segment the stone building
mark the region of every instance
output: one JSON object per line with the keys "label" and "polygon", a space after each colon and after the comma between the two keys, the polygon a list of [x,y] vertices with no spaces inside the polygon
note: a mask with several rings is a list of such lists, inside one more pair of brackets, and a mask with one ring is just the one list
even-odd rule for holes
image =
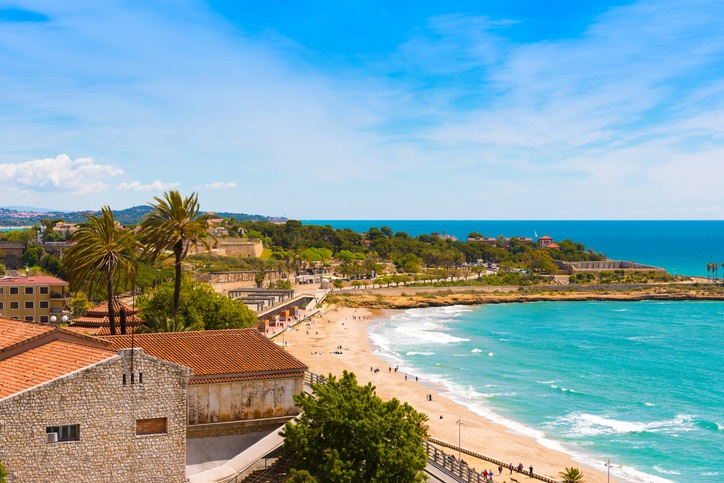
{"label": "stone building", "polygon": [[130,347],[131,343],[143,348],[146,353],[193,369],[194,373],[188,385],[188,427],[187,434],[189,438],[247,433],[275,429],[299,413],[299,408],[294,404],[293,395],[302,392],[304,375],[307,366],[254,329],[232,329],[224,330],[166,333],[136,334],[132,342],[131,336],[104,336],[114,350]]}
{"label": "stone building", "polygon": [[36,324],[0,318],[0,459],[8,472],[8,481],[12,483],[44,481],[105,482],[184,482],[186,449],[186,391],[191,369],[145,354],[141,348],[112,351],[109,343],[49,325]]}

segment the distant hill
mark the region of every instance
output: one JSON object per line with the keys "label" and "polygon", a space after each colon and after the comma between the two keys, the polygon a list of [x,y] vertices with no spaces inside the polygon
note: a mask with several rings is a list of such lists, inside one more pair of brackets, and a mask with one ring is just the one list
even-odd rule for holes
{"label": "distant hill", "polygon": [[[38,209],[27,207],[0,207],[0,226],[26,226],[39,225],[42,218],[62,219],[66,222],[75,223],[85,221],[84,215],[91,213],[99,214],[99,211],[74,211],[68,212]],[[143,216],[153,208],[148,205],[142,205],[120,210],[114,210],[114,216],[123,225],[139,223]],[[284,220],[284,218],[228,212],[214,212],[219,218],[233,218],[237,220],[272,221]]]}

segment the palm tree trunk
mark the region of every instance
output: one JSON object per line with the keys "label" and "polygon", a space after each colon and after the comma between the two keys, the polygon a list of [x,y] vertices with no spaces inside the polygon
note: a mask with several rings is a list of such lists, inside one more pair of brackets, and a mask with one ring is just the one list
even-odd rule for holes
{"label": "palm tree trunk", "polygon": [[114,311],[113,296],[113,284],[112,275],[109,270],[107,274],[107,284],[108,302],[107,300],[108,308],[108,312],[110,332],[111,335],[116,335],[115,315]]}
{"label": "palm tree trunk", "polygon": [[176,319],[179,308],[180,302],[180,297],[182,273],[182,258],[183,244],[180,240],[174,247],[175,263],[175,281],[174,290],[173,313],[173,318]]}

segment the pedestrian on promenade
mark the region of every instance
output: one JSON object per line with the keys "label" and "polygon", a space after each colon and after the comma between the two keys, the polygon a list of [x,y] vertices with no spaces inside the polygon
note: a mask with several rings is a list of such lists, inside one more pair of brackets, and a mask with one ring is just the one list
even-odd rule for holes
{"label": "pedestrian on promenade", "polygon": [[531,478],[532,478],[534,473],[533,472],[533,468],[532,464],[529,468],[529,473]]}

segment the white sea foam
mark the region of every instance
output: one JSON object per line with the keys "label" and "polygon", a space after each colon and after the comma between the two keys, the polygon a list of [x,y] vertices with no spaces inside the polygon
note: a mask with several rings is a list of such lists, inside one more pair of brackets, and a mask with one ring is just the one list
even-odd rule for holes
{"label": "white sea foam", "polygon": [[479,353],[484,352],[480,349],[476,348],[471,350],[472,353]]}
{"label": "white sea foam", "polygon": [[488,355],[489,357],[493,357],[494,355],[494,353],[493,352],[489,352]]}
{"label": "white sea foam", "polygon": [[680,471],[674,470],[667,470],[663,468],[658,465],[654,465],[656,466],[653,466],[653,469],[660,473],[670,475],[680,475],[681,473]]}
{"label": "white sea foam", "polygon": [[428,356],[436,354],[434,352],[426,351],[409,351],[405,354],[409,356],[417,355],[421,355]]}
{"label": "white sea foam", "polygon": [[648,422],[625,421],[608,418],[603,416],[576,412],[557,419],[557,423],[561,424],[570,428],[568,432],[570,436],[578,437],[583,436],[590,436],[647,432],[658,432],[689,431],[693,429],[693,423],[691,415],[677,415],[674,419],[668,420]]}
{"label": "white sea foam", "polygon": [[558,380],[552,380],[548,381],[535,381],[540,384],[544,384],[549,385],[557,382],[561,382]]}
{"label": "white sea foam", "polygon": [[656,405],[654,403],[646,402],[645,401],[645,405],[651,407]]}

